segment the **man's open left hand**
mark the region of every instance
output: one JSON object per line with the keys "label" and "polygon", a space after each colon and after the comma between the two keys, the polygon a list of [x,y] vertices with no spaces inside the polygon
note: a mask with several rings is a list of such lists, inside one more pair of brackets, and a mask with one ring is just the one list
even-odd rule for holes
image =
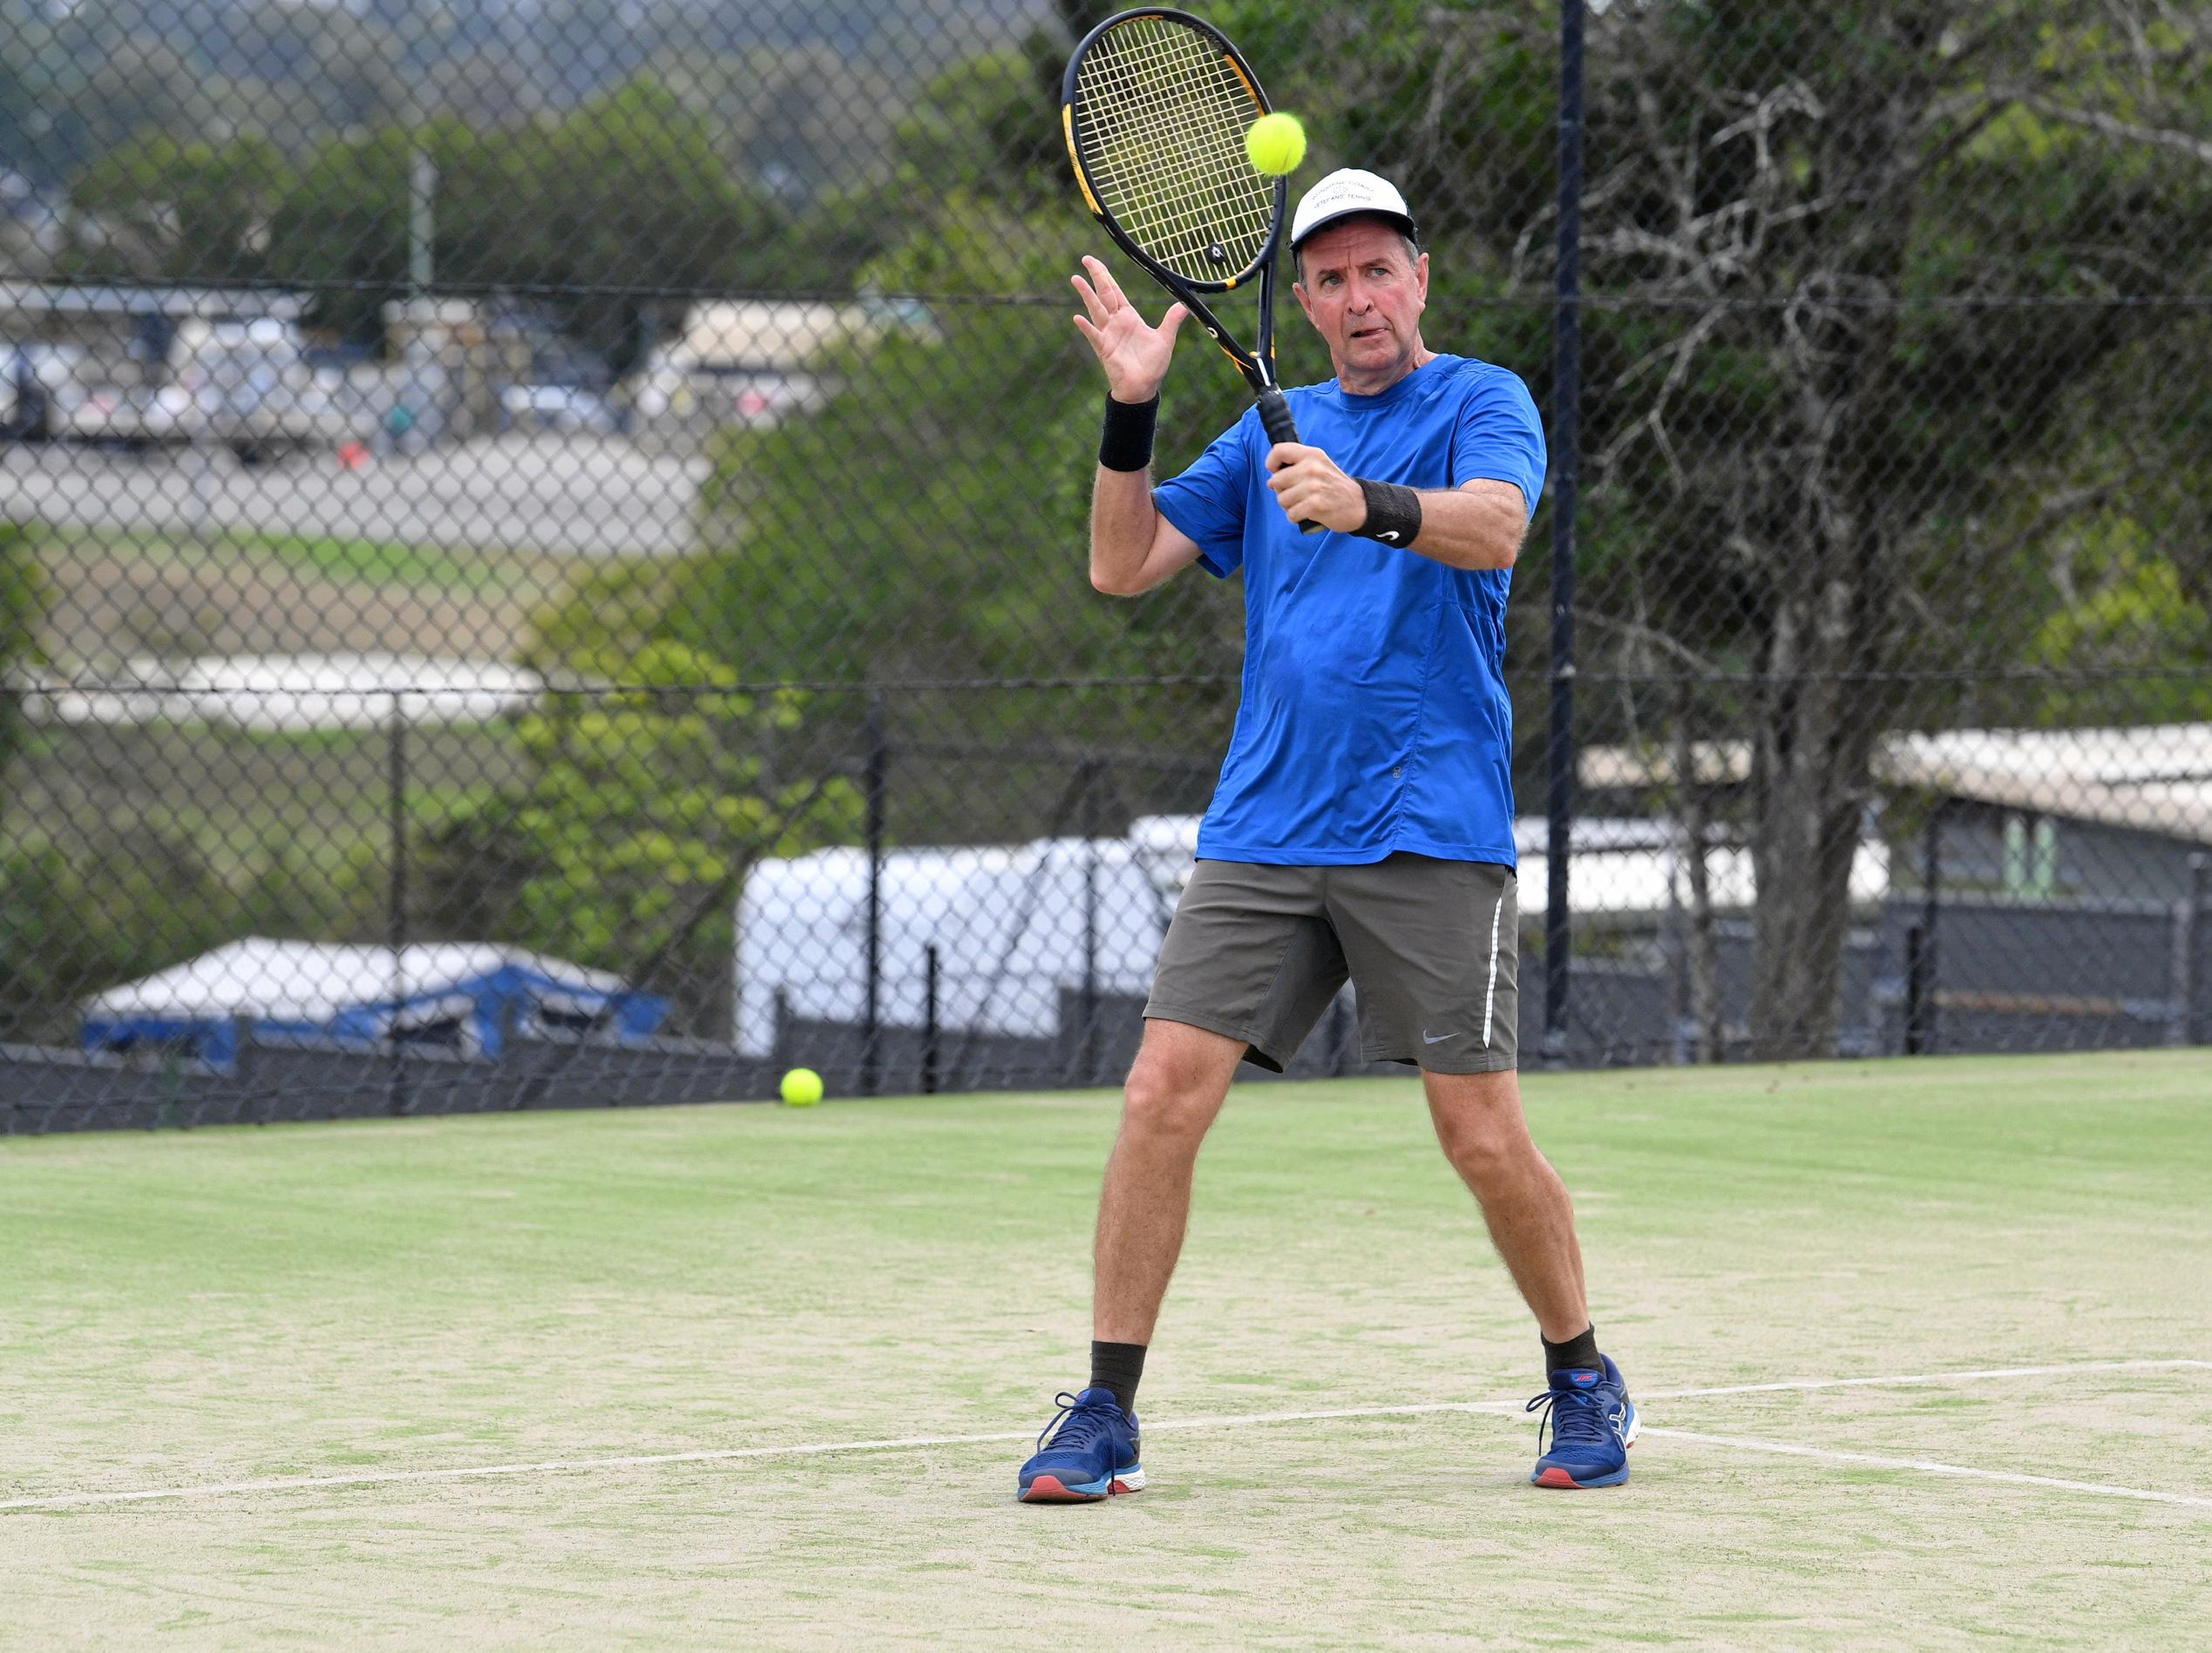
{"label": "man's open left hand", "polygon": [[1323,450],[1297,442],[1273,444],[1265,460],[1270,474],[1268,483],[1284,511],[1293,523],[1316,522],[1331,530],[1351,532],[1364,525],[1367,516],[1366,498],[1358,483],[1343,472]]}

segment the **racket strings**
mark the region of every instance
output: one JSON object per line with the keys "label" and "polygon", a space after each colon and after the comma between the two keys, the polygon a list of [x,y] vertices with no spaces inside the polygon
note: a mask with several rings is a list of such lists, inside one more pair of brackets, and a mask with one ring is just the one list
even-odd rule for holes
{"label": "racket strings", "polygon": [[1214,43],[1195,30],[1156,17],[1144,17],[1111,30],[1092,46],[1077,71],[1078,140],[1096,198],[1125,234],[1155,260],[1187,280],[1220,282],[1243,274],[1257,261],[1268,239],[1273,218],[1273,185],[1253,169],[1243,146],[1245,130],[1263,112],[1248,84]]}

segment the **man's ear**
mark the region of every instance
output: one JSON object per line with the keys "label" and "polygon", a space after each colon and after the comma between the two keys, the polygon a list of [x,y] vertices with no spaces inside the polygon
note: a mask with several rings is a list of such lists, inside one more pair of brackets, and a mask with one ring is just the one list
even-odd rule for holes
{"label": "man's ear", "polygon": [[1424,250],[1418,256],[1415,265],[1417,295],[1424,305],[1428,295],[1429,272],[1429,254]]}
{"label": "man's ear", "polygon": [[1292,291],[1310,322],[1313,320],[1313,315],[1306,289],[1301,281],[1293,281]]}

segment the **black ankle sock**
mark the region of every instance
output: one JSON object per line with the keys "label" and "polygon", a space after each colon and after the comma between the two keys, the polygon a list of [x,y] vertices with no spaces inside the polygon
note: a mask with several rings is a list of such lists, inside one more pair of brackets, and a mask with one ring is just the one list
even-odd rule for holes
{"label": "black ankle sock", "polygon": [[1096,1341],[1091,1344],[1091,1375],[1088,1387],[1110,1389],[1124,1413],[1130,1413],[1144,1363],[1147,1345],[1142,1345]]}
{"label": "black ankle sock", "polygon": [[1560,1343],[1542,1339],[1545,1358],[1547,1376],[1552,1372],[1565,1370],[1597,1370],[1603,1366],[1592,1324],[1574,1338]]}

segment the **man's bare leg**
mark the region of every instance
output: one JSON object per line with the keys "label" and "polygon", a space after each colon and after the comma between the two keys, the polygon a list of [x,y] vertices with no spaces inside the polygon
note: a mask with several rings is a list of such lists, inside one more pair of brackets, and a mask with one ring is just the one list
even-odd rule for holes
{"label": "man's bare leg", "polygon": [[1098,1214],[1095,1245],[1094,1337],[1102,1342],[1148,1345],[1185,1232],[1196,1157],[1246,1048],[1243,1042],[1179,1022],[1147,1020],[1143,1043],[1129,1077],[1120,1130],[1107,1166]]}
{"label": "man's bare leg", "polygon": [[1537,1485],[1557,1489],[1616,1486],[1629,1479],[1627,1454],[1638,1434],[1639,1419],[1617,1365],[1598,1352],[1589,1316],[1571,1203],[1564,1183],[1532,1142],[1521,1106],[1517,1076],[1510,1071],[1482,1075],[1423,1074],[1431,1113],[1444,1152],[1477,1200],[1497,1250],[1539,1323],[1549,1385],[1547,1422],[1550,1440],[1529,1478]]}
{"label": "man's bare leg", "polygon": [[1444,1153],[1478,1202],[1496,1250],[1537,1320],[1542,1337],[1553,1344],[1572,1340],[1591,1325],[1571,1198],[1561,1179],[1533,1142],[1523,1113],[1515,1072],[1475,1074],[1423,1074],[1431,1114]]}
{"label": "man's bare leg", "polygon": [[1018,1497],[1029,1503],[1087,1502],[1142,1490],[1145,1484],[1132,1405],[1146,1350],[1184,1240],[1197,1155],[1218,1112],[1245,1044],[1185,1024],[1148,1019],[1140,1051],[1129,1076],[1120,1129],[1107,1167],[1097,1219],[1091,1379],[1075,1397],[1062,1397],[1062,1411],[1018,1475]]}

